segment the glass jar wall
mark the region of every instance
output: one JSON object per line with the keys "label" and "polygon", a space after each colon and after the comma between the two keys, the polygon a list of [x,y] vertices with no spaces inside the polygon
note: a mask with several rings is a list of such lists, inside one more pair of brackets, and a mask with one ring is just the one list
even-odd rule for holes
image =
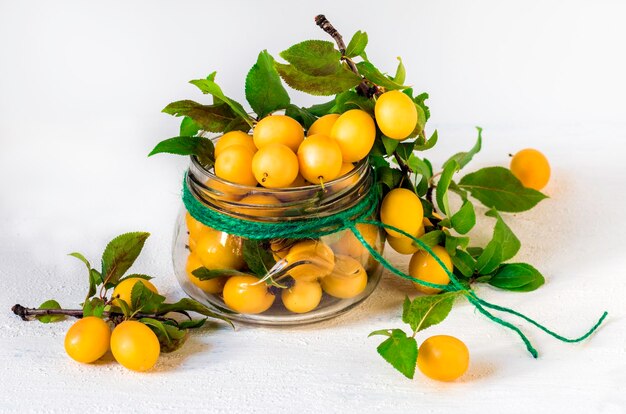
{"label": "glass jar wall", "polygon": [[[188,295],[199,301],[236,312],[230,316],[233,320],[270,325],[286,325],[320,321],[340,314],[354,307],[372,293],[380,279],[382,268],[350,230],[343,230],[314,239],[278,239],[250,240],[213,229],[198,222],[183,207],[177,220],[173,246],[173,262],[178,281]],[[347,174],[322,186],[312,185],[283,189],[241,186],[218,178],[192,157],[185,184],[190,192],[203,206],[242,220],[271,223],[323,217],[345,211],[363,200],[373,185],[371,169],[366,160],[360,162]],[[374,225],[358,224],[357,228],[372,247],[381,254],[384,246],[384,231]]]}

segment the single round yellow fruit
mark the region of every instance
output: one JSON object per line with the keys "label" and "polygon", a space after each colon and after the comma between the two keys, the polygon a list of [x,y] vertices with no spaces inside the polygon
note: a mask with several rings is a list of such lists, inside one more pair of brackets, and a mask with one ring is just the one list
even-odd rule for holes
{"label": "single round yellow fruit", "polygon": [[533,149],[524,149],[515,154],[512,158],[510,166],[511,171],[522,183],[525,187],[540,190],[546,186],[550,178],[551,170],[547,159],[540,151]]}
{"label": "single round yellow fruit", "polygon": [[211,230],[210,228],[204,225],[192,217],[189,212],[186,212],[185,217],[186,224],[189,234],[190,238],[197,239],[205,232]]}
{"label": "single round yellow fruit", "polygon": [[305,261],[311,263],[302,263],[290,269],[288,273],[297,281],[311,282],[324,277],[330,273],[334,266],[334,254],[330,247],[324,243],[318,240],[304,240],[293,245],[284,259],[289,265],[296,263]]}
{"label": "single round yellow fruit", "polygon": [[350,171],[354,170],[354,165],[355,164],[343,162],[341,167],[340,170],[338,177],[342,177],[349,173]]}
{"label": "single round yellow fruit", "polygon": [[248,189],[234,186],[229,182],[223,181],[223,179],[215,177],[217,178],[210,178],[205,182],[205,186],[209,189],[200,188],[199,191],[201,196],[216,200],[237,201],[248,192]]}
{"label": "single round yellow fruit", "polygon": [[216,158],[214,167],[215,175],[225,180],[238,184],[248,186],[256,186],[257,182],[252,170],[252,164],[255,153],[248,147],[241,145],[232,145],[221,150],[220,156]]}
{"label": "single round yellow fruit", "polygon": [[296,281],[293,287],[283,290],[281,294],[282,301],[285,307],[290,311],[296,313],[306,313],[315,309],[320,303],[322,296],[322,289],[319,283],[315,281],[312,282]]}
{"label": "single round yellow fruit", "polygon": [[301,187],[309,185],[310,183],[307,182],[303,176],[299,173],[298,174],[295,179],[288,187],[290,188]]}
{"label": "single round yellow fruit", "polygon": [[312,183],[324,183],[332,180],[339,176],[342,165],[342,153],[340,148],[336,141],[324,135],[317,134],[315,135],[310,135],[300,146],[297,153],[300,173],[305,179]]}
{"label": "single round yellow fruit", "polygon": [[241,199],[239,202],[243,204],[258,205],[278,205],[282,202],[272,195],[268,194],[251,194]]}
{"label": "single round yellow fruit", "polygon": [[368,155],[374,143],[376,132],[376,128],[373,118],[366,112],[359,109],[354,109],[345,112],[336,120],[331,130],[330,137],[337,141],[342,153],[343,161],[350,163],[359,161]]}
{"label": "single round yellow fruit", "polygon": [[107,351],[109,347],[111,332],[109,326],[103,319],[93,316],[89,316],[78,320],[72,325],[67,332],[64,343],[66,353],[73,359],[82,363],[90,363],[95,361],[102,357]]}
{"label": "single round yellow fruit", "polygon": [[252,136],[244,132],[240,131],[230,131],[221,136],[218,140],[215,146],[214,154],[216,158],[219,157],[223,150],[228,147],[234,145],[242,145],[249,148],[252,152],[256,152],[258,150],[254,144]]}
{"label": "single round yellow fruit", "polygon": [[256,314],[264,312],[271,307],[276,297],[269,292],[267,284],[263,283],[258,283],[259,279],[253,276],[244,275],[242,276],[234,276],[228,279],[224,287],[223,294],[224,301],[227,306],[234,311],[244,314]]}
{"label": "single round yellow fruit", "polygon": [[126,279],[119,283],[115,287],[112,295],[113,301],[113,305],[120,306],[118,300],[122,300],[126,302],[130,307],[132,303],[132,299],[131,296],[132,290],[136,283],[141,283],[148,289],[153,292],[158,294],[157,288],[149,281],[145,279],[133,277]]}
{"label": "single round yellow fruit", "polygon": [[322,289],[329,295],[337,298],[346,299],[352,298],[357,296],[364,291],[367,285],[367,274],[363,266],[356,260],[350,256],[336,255],[335,265],[332,272],[321,280]]}
{"label": "single round yellow fruit", "polygon": [[264,146],[255,154],[252,160],[252,169],[255,179],[263,186],[267,188],[281,188],[288,187],[296,178],[299,171],[298,158],[290,148],[282,144],[277,143]]}
{"label": "single round yellow fruit", "polygon": [[458,378],[466,372],[469,366],[469,351],[466,345],[460,340],[454,337],[446,335],[436,335],[425,340],[419,347],[417,362],[417,366],[423,374],[432,379],[440,381],[453,381]]}
{"label": "single round yellow fruit", "polygon": [[[240,214],[261,217],[271,217],[277,215],[276,208],[280,209],[281,201],[272,195],[268,194],[251,194],[241,199],[238,203],[250,205],[250,207],[244,206],[233,208],[234,211]],[[266,209],[261,207],[263,205],[271,206]]]}
{"label": "single round yellow fruit", "polygon": [[[423,250],[418,250],[412,257],[409,264],[409,274],[414,278],[435,284],[447,285],[450,280],[447,273],[434,258],[427,252]],[[450,256],[444,247],[440,246],[434,246],[431,250],[444,264],[449,271],[453,272],[453,265]],[[424,286],[418,283],[413,282],[417,290],[427,294],[433,294],[442,291],[440,289]]]}
{"label": "single round yellow fruit", "polygon": [[398,140],[402,140],[408,137],[415,129],[418,120],[418,116],[415,104],[410,97],[400,91],[394,90],[382,94],[377,100],[375,106],[375,114],[376,122],[382,133],[387,137]]}
{"label": "single round yellow fruit", "polygon": [[[419,247],[413,244],[413,240],[401,234],[400,237],[396,237],[388,236],[387,240],[390,246],[397,252],[401,254],[412,254],[418,251]],[[424,235],[425,231],[424,226],[422,226],[414,237],[419,238]],[[429,220],[425,218],[424,221]]]}
{"label": "single round yellow fruit", "polygon": [[[392,190],[385,196],[381,205],[380,213],[381,221],[385,224],[393,226],[402,230],[412,235],[416,236],[423,225],[423,206],[418,196],[413,192],[407,189],[401,188],[397,188]],[[390,236],[396,237],[400,237],[402,234],[390,229],[385,229]]]}
{"label": "single round yellow fruit", "polygon": [[190,252],[194,252],[196,248],[196,242],[194,238],[190,237],[188,237],[188,247]]}
{"label": "single round yellow fruit", "polygon": [[189,279],[192,283],[203,291],[210,294],[216,294],[221,292],[226,281],[227,277],[221,277],[205,280],[201,280],[192,273],[193,271],[203,267],[202,263],[197,255],[192,252],[188,257],[186,265],[186,273]]}
{"label": "single round yellow fruit", "polygon": [[270,250],[275,260],[277,261],[285,257],[289,252],[292,245],[292,242],[286,239],[275,239],[270,244]]}
{"label": "single round yellow fruit", "polygon": [[148,370],[154,366],[158,359],[160,352],[160,346],[159,341],[155,333],[147,326],[139,321],[127,320],[115,327],[111,336],[111,350],[116,361],[126,368],[131,370],[143,372]]}
{"label": "single round yellow fruit", "polygon": [[[336,254],[349,256],[360,261],[361,263],[365,263],[370,254],[366,247],[359,241],[351,230],[346,229],[338,240],[330,245],[331,247]],[[377,248],[377,243],[380,234],[379,227],[370,224],[358,223],[355,227],[361,234],[367,243],[375,249]]]}
{"label": "single round yellow fruit", "polygon": [[318,134],[329,136],[332,128],[336,121],[340,116],[339,114],[327,114],[317,119],[311,126],[307,132],[307,135],[310,136]]}
{"label": "single round yellow fruit", "polygon": [[260,120],[254,129],[253,134],[254,143],[257,148],[261,149],[271,144],[282,144],[287,146],[295,153],[302,142],[304,138],[304,132],[302,126],[294,119],[284,115],[270,115]]}
{"label": "single round yellow fruit", "polygon": [[204,267],[211,270],[220,269],[241,269],[245,263],[243,257],[243,240],[239,237],[215,230],[203,234],[200,239],[196,240],[196,247],[194,252],[197,256]]}

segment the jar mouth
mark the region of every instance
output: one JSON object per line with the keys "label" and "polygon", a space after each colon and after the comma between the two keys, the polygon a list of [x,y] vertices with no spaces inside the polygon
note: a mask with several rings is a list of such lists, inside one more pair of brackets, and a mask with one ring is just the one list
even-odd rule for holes
{"label": "jar mouth", "polygon": [[217,211],[239,218],[258,221],[278,221],[288,219],[304,219],[313,215],[317,217],[330,215],[352,207],[362,199],[370,189],[373,180],[369,163],[366,158],[358,162],[351,171],[342,176],[322,184],[311,184],[299,187],[283,188],[267,188],[259,186],[247,186],[228,181],[216,176],[213,170],[205,168],[195,156],[191,156],[186,184],[197,199]]}

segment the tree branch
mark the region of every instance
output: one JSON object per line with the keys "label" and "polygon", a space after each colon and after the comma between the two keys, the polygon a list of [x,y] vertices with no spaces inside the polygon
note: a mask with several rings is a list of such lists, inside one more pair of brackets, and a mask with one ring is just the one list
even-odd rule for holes
{"label": "tree branch", "polygon": [[[342,60],[347,63],[349,67],[355,74],[360,75],[356,66],[352,60],[345,57],[346,46],[341,35],[323,14],[315,16],[315,23],[335,40],[342,56]],[[364,78],[363,80],[356,88],[358,93],[369,98],[377,92],[377,87],[370,88]]]}
{"label": "tree branch", "polygon": [[[43,316],[48,315],[62,315],[77,318],[83,318],[83,310],[79,309],[43,309],[27,308],[19,304],[15,304],[11,309],[13,313],[25,321],[30,321],[29,317]],[[138,319],[143,318],[150,318],[164,321],[169,320],[175,320],[172,318],[168,318],[160,315],[141,313],[136,313],[133,317]],[[102,315],[103,317],[112,318],[123,317],[123,313],[106,311]]]}

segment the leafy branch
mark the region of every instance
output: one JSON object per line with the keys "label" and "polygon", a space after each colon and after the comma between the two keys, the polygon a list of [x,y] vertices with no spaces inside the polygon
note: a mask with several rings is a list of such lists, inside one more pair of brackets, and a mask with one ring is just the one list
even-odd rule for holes
{"label": "leafy branch", "polygon": [[[102,267],[100,271],[94,269],[83,254],[76,252],[69,254],[86,265],[88,276],[88,290],[81,309],[63,309],[55,299],[46,301],[36,309],[16,304],[10,310],[26,322],[34,318],[43,323],[55,322],[67,317],[82,318],[90,316],[106,319],[116,324],[129,319],[138,320],[151,328],[157,336],[164,352],[173,351],[183,344],[188,330],[201,327],[208,318],[218,319],[232,325],[231,321],[220,313],[192,299],[186,298],[174,303],[167,303],[165,297],[147,288],[141,280],[151,279],[150,276],[138,274],[126,274],[140,254],[149,234],[144,232],[133,232],[119,235],[108,243],[102,255]],[[131,288],[129,301],[114,292],[109,299],[107,291],[130,279],[137,279]],[[193,319],[188,312],[196,312],[205,318]],[[185,320],[179,321],[171,315],[178,314],[185,316]]]}

